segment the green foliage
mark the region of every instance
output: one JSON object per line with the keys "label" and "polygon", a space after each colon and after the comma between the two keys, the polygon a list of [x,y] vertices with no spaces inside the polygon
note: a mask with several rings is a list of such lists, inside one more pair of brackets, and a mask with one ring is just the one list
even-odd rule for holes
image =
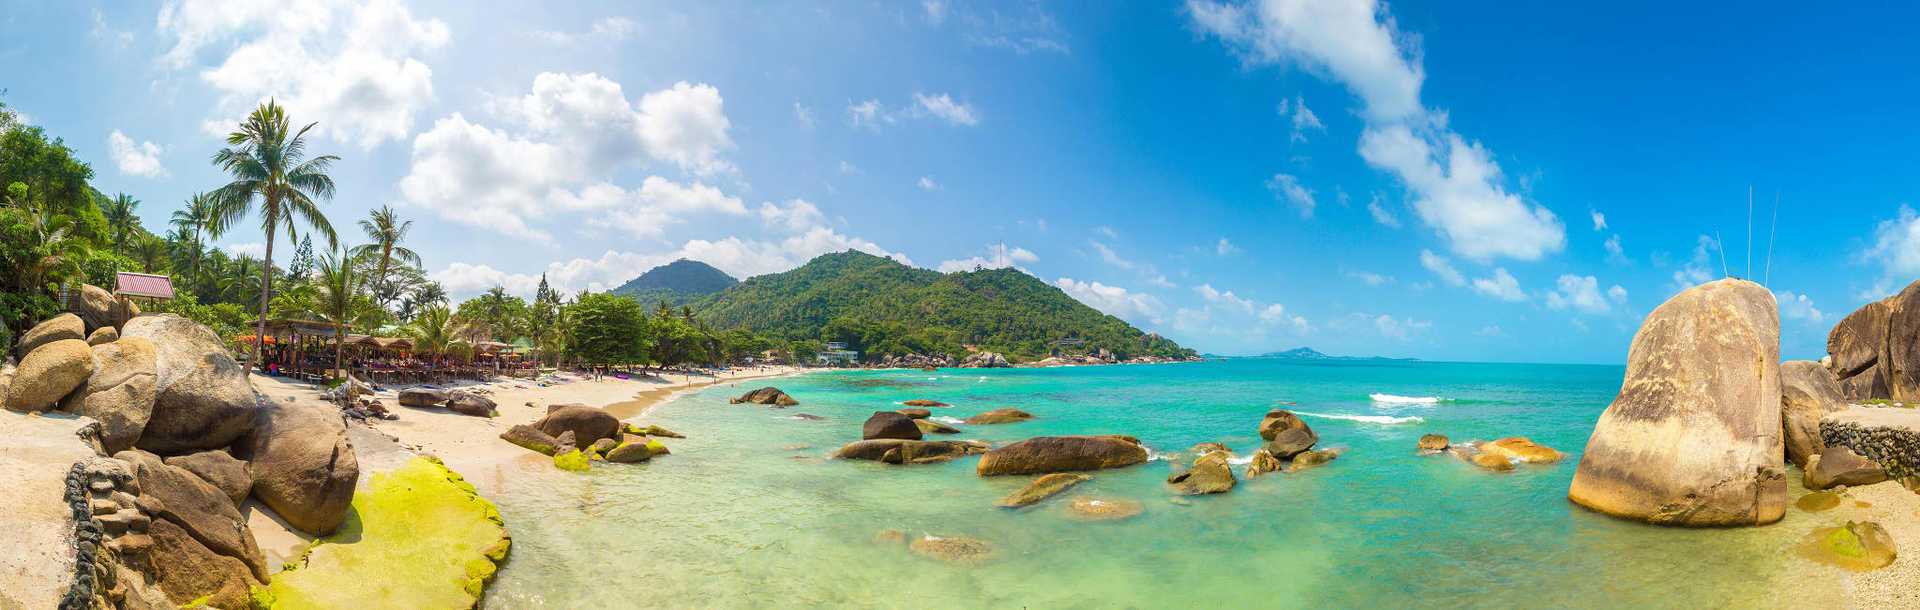
{"label": "green foliage", "polygon": [[250,333],[252,329],[247,326],[255,317],[239,304],[228,302],[224,303],[202,304],[191,292],[177,292],[175,298],[167,301],[155,302],[145,305],[145,311],[157,313],[174,313],[209,327],[225,341],[236,335]]}
{"label": "green foliage", "polygon": [[1055,287],[1015,269],[994,269],[946,274],[910,267],[882,257],[851,251],[821,256],[792,271],[752,278],[731,289],[694,302],[703,319],[722,328],[742,327],[794,342],[795,358],[809,358],[801,352],[819,349],[799,342],[813,340],[844,342],[868,355],[943,354],[965,355],[967,346],[1003,352],[1025,360],[1046,356],[1049,342],[1064,338],[1083,338],[1089,350],[1105,349],[1122,358],[1142,355],[1191,356],[1193,352],[1157,335],[1146,334],[1126,322],[1086,306]]}
{"label": "green foliage", "polygon": [[509,342],[521,335],[528,317],[528,307],[526,301],[516,296],[508,295],[503,287],[496,286],[480,296],[461,303],[456,314],[468,323],[473,335],[482,340]]}
{"label": "green foliage", "polygon": [[570,354],[581,361],[590,364],[620,364],[645,362],[649,359],[651,346],[648,321],[644,309],[632,299],[607,293],[590,293],[581,296],[580,300],[568,309],[568,316],[571,320]]}

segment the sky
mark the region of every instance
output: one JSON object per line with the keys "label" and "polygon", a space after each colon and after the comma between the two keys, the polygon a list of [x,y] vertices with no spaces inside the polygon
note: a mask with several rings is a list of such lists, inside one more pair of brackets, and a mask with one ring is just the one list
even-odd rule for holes
{"label": "sky", "polygon": [[[354,222],[384,204],[417,221],[410,239],[430,274],[458,299],[498,286],[529,296],[542,275],[562,290],[607,289],[677,257],[701,260],[741,278],[789,269],[825,252],[858,249],[938,271],[1014,266],[1101,310],[1205,352],[1245,355],[1308,345],[1327,353],[1445,360],[1622,363],[1639,321],[1679,289],[1730,274],[1764,281],[1780,301],[1784,358],[1820,358],[1828,329],[1848,312],[1920,278],[1920,218],[1909,205],[1920,184],[1911,101],[1920,89],[1913,7],[1786,4],[1694,9],[1635,2],[1605,4],[1303,0],[1100,3],[846,2],[545,3],[407,1],[0,2],[0,100],[65,141],[93,166],[101,191],[133,194],[152,229],[193,194],[225,183],[208,159],[247,110],[272,97],[299,122],[318,122],[309,151],[338,155],[336,196],[321,207],[350,244],[363,242]],[[219,240],[226,250],[259,254],[264,236],[238,229]]]}

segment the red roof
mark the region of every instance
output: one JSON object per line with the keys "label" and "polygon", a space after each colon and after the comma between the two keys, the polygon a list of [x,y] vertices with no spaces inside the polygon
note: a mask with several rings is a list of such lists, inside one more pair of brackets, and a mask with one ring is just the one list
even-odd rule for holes
{"label": "red roof", "polygon": [[163,299],[171,299],[174,295],[174,290],[169,276],[126,272],[118,272],[116,276],[116,287],[115,294],[121,295],[147,297]]}

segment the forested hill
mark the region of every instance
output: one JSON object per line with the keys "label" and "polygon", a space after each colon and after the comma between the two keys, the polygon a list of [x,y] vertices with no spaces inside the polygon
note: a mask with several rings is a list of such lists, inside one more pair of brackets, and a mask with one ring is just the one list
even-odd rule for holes
{"label": "forested hill", "polygon": [[738,280],[706,263],[686,259],[680,259],[671,263],[654,268],[612,290],[612,293],[631,297],[650,307],[663,299],[676,306],[681,305],[703,296],[719,292],[738,284]]}
{"label": "forested hill", "polygon": [[893,260],[855,251],[820,256],[792,271],[751,278],[727,290],[695,301],[695,310],[716,327],[742,326],[760,333],[789,340],[843,341],[870,355],[939,354],[965,356],[965,344],[1026,359],[1046,357],[1049,341],[1065,338],[1083,338],[1088,350],[1103,348],[1122,358],[1146,355],[1184,357],[1194,353],[1161,336],[1145,333],[1124,321],[1084,305],[1057,288],[1015,269],[994,269],[944,274],[901,264]]}

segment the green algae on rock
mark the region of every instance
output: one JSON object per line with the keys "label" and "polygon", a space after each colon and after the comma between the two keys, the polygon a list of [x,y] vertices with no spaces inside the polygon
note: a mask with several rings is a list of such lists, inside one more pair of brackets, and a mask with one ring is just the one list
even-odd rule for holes
{"label": "green algae on rock", "polygon": [[554,454],[553,459],[554,466],[563,470],[579,472],[587,472],[590,467],[590,461],[586,454],[579,450],[574,450]]}
{"label": "green algae on rock", "polygon": [[368,487],[355,495],[347,520],[334,535],[315,541],[302,558],[292,562],[255,596],[259,605],[282,609],[387,607],[425,609],[462,609],[476,606],[485,587],[510,550],[511,540],[495,507],[460,476],[433,458],[419,457],[393,472],[374,474]]}

